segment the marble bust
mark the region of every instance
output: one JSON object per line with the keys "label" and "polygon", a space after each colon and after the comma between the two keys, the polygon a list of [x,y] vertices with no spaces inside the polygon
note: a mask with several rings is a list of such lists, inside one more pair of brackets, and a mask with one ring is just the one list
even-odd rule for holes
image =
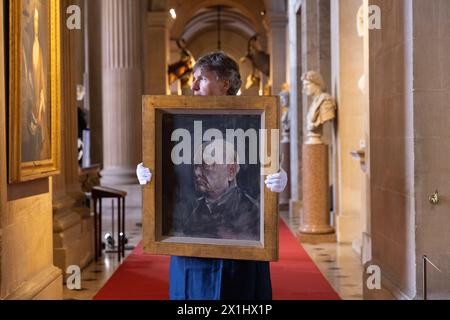
{"label": "marble bust", "polygon": [[313,98],[313,100],[308,110],[306,119],[307,137],[306,144],[323,144],[322,137],[323,125],[327,122],[333,120],[336,116],[336,103],[333,97],[329,94],[325,92],[326,88],[325,83],[321,75],[315,71],[309,71],[302,76],[303,88],[304,94]]}

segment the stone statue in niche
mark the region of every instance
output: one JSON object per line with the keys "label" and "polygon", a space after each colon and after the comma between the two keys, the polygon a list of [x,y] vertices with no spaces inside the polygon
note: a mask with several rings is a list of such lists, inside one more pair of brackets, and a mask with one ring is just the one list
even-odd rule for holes
{"label": "stone statue in niche", "polygon": [[322,77],[317,71],[307,71],[302,77],[303,87],[303,91],[307,96],[311,96],[313,100],[309,108],[306,119],[307,137],[305,144],[323,144],[322,138],[323,126],[326,122],[333,120],[336,116],[336,103],[333,97],[329,94],[325,92],[326,86]]}
{"label": "stone statue in niche", "polygon": [[282,138],[281,143],[288,143],[290,140],[290,122],[289,103],[290,105],[289,98],[289,86],[286,82],[282,85],[282,89],[279,95],[280,95],[281,109],[281,118]]}

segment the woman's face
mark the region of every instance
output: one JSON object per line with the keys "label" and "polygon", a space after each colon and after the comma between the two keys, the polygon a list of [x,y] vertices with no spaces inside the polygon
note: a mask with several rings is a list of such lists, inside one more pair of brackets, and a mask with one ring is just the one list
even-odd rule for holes
{"label": "woman's face", "polygon": [[191,89],[195,95],[202,96],[207,96],[211,95],[220,96],[226,95],[229,88],[229,81],[225,80],[219,80],[215,72],[205,70],[197,69],[193,75],[193,81]]}

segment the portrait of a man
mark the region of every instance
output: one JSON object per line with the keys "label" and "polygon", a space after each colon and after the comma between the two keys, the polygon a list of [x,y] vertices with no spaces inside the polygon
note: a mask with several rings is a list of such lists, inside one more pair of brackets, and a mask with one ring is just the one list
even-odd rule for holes
{"label": "portrait of a man", "polygon": [[[250,163],[249,145],[250,141],[247,140],[244,157],[245,161],[241,158],[237,151],[236,144],[221,138],[210,140],[192,149],[192,164],[173,165],[169,158],[163,159],[165,173],[170,183],[164,184],[165,189],[163,203],[163,226],[164,234],[170,236],[215,239],[242,240],[259,241],[261,236],[260,197],[260,172],[258,163]],[[225,134],[227,128],[234,128],[257,129],[260,121],[258,116],[250,116],[246,121],[244,116],[212,116],[200,118],[205,128],[220,127],[219,131]],[[172,119],[166,128],[177,128],[188,119],[176,121]]]}
{"label": "portrait of a man", "polygon": [[[174,228],[181,230],[184,235],[205,238],[234,239],[243,240],[259,240],[259,203],[238,186],[237,179],[240,168],[237,155],[232,144],[223,140],[215,140],[204,144],[197,151],[194,157],[198,161],[204,154],[203,164],[194,164],[195,185],[196,190],[200,195],[193,210]],[[207,149],[224,149],[224,163],[216,163],[214,159],[206,158],[213,152]]]}
{"label": "portrait of a man", "polygon": [[48,105],[49,101],[47,71],[48,63],[47,58],[49,38],[48,25],[48,1],[38,0],[21,0],[21,17],[22,21],[21,42],[21,92],[20,101],[22,120],[22,137],[21,154],[22,162],[28,162],[46,160],[51,158],[51,119]]}

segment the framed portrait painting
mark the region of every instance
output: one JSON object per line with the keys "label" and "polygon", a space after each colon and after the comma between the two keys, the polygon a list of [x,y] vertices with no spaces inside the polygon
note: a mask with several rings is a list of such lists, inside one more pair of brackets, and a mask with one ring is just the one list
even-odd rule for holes
{"label": "framed portrait painting", "polygon": [[10,16],[9,21],[9,83],[10,91],[8,112],[9,116],[8,139],[9,145],[9,183],[15,183],[22,182],[45,177],[59,173],[60,143],[59,121],[60,91],[60,0],[9,0],[9,7]]}
{"label": "framed portrait painting", "polygon": [[265,176],[279,171],[279,112],[278,97],[236,97],[148,96],[143,98],[143,153],[144,165],[152,170],[153,178],[150,184],[144,187],[143,202],[144,251],[148,253],[187,256],[270,261],[278,259],[278,197],[264,186]]}

